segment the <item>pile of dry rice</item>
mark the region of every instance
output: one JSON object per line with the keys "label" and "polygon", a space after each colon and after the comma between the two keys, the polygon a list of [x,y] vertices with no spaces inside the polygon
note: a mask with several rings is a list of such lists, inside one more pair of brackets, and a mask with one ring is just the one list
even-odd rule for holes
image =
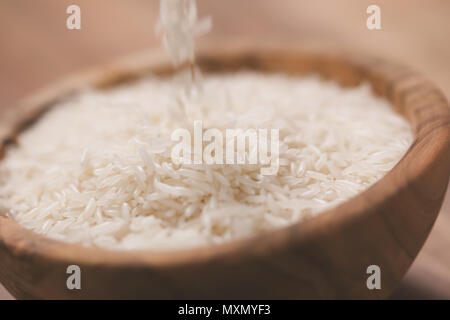
{"label": "pile of dry rice", "polygon": [[[412,136],[408,123],[393,111],[386,101],[373,96],[368,85],[347,89],[315,77],[305,78],[243,72],[234,74],[204,75],[203,89],[188,96],[183,89],[184,84],[175,78],[150,78],[109,91],[86,91],[60,104],[19,137],[18,145],[10,149],[0,165],[0,205],[9,209],[10,216],[26,227],[53,238],[86,245],[118,249],[171,249],[223,242],[306,219],[357,194],[375,182],[395,165],[410,145]],[[280,168],[277,175],[261,177],[259,165],[173,165],[170,155],[172,131],[177,128],[192,128],[193,120],[203,120],[203,128],[278,128],[280,132]]]}

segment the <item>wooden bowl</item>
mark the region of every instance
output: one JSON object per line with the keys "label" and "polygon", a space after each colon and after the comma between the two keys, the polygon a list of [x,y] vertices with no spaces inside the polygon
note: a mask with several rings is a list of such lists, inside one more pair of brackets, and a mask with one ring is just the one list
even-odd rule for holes
{"label": "wooden bowl", "polygon": [[[248,238],[220,245],[173,252],[131,251],[127,252],[88,248],[48,239],[25,229],[4,215],[0,217],[0,280],[16,298],[207,298],[290,298],[383,298],[388,296],[403,277],[424,243],[438,214],[448,184],[450,172],[450,110],[447,101],[435,85],[405,67],[379,59],[343,52],[306,48],[277,49],[270,47],[251,49],[241,47],[225,50],[204,50],[199,54],[198,63],[204,71],[233,71],[243,68],[299,74],[318,73],[345,86],[354,86],[363,81],[370,82],[375,93],[386,98],[407,118],[413,128],[415,139],[405,156],[388,174],[364,192],[344,203],[308,221]],[[0,124],[1,150],[9,143],[13,143],[15,136],[60,98],[81,87],[89,86],[108,87],[140,77],[148,72],[169,73],[173,69],[161,55],[146,52],[120,61],[106,67],[73,77],[26,100],[2,119]],[[68,265],[78,265],[81,269],[81,290],[67,290]],[[381,289],[369,290],[366,283],[368,276],[367,271],[368,265],[378,265],[381,271]]]}

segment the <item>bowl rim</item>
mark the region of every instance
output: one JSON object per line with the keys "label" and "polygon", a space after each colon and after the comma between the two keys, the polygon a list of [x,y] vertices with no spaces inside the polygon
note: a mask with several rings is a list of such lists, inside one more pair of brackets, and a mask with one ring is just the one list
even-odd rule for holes
{"label": "bowl rim", "polygon": [[[0,246],[6,247],[8,251],[21,255],[38,255],[46,259],[72,264],[119,266],[123,265],[143,267],[168,267],[221,259],[236,259],[240,256],[250,254],[257,255],[263,251],[280,249],[291,241],[309,241],[326,233],[329,228],[341,228],[370,211],[370,207],[379,204],[395,195],[399,189],[406,188],[409,183],[425,174],[427,167],[444,154],[450,148],[450,107],[441,91],[430,81],[400,64],[352,51],[321,46],[252,46],[238,45],[226,46],[222,45],[218,48],[208,47],[202,48],[198,54],[199,65],[221,61],[238,62],[254,63],[253,59],[269,59],[276,56],[286,59],[311,59],[311,71],[320,72],[322,59],[328,59],[360,73],[360,81],[370,78],[377,78],[388,84],[383,94],[393,106],[397,106],[398,99],[405,99],[400,94],[424,84],[433,94],[433,101],[439,101],[439,105],[435,108],[440,114],[440,119],[435,119],[422,128],[415,127],[413,143],[394,168],[367,189],[335,207],[324,211],[316,217],[281,228],[271,230],[245,238],[240,238],[219,244],[190,248],[159,251],[151,250],[120,250],[88,247],[55,240],[26,229],[0,212]],[[35,118],[41,113],[43,105],[51,106],[62,97],[66,97],[75,91],[87,86],[93,86],[102,88],[112,86],[134,77],[138,78],[151,71],[164,72],[171,70],[166,56],[159,50],[152,49],[123,57],[105,65],[72,75],[56,83],[21,101],[18,105],[30,116],[25,119]],[[405,159],[416,147],[418,139],[437,133],[444,138],[436,140],[434,152],[428,161],[418,161],[414,164],[416,171],[408,171],[409,179],[401,179],[395,188],[389,184],[388,177],[398,178],[400,173],[398,167],[409,159]],[[22,122],[0,127],[0,136],[7,137],[11,131],[15,134],[26,126]],[[412,128],[420,115],[414,113],[408,115]],[[396,79],[407,79],[407,84],[398,86],[392,81]],[[9,142],[8,138],[2,144],[1,150]],[[370,198],[370,205],[364,200]]]}

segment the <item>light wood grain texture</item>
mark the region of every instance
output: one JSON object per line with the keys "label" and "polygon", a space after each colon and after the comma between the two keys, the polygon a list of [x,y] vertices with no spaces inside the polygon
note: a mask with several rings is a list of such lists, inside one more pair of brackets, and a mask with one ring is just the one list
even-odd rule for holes
{"label": "light wood grain texture", "polygon": [[[450,97],[450,42],[444,40],[450,32],[450,2],[446,0],[374,0],[342,0],[338,1],[324,0],[311,1],[295,0],[255,0],[241,1],[199,0],[201,12],[211,13],[214,18],[214,32],[201,41],[220,38],[245,38],[249,44],[268,38],[285,40],[289,43],[321,42],[338,44],[404,62],[425,74],[440,86],[446,95]],[[136,0],[76,0],[83,10],[83,25],[81,31],[68,31],[65,27],[65,8],[75,1],[61,0],[5,0],[0,2],[0,104],[6,108],[18,99],[70,72],[101,63],[113,57],[159,43],[153,33],[158,1]],[[407,275],[395,298],[450,298],[450,256],[448,252],[450,223],[450,196],[446,200],[433,230],[426,244]],[[365,27],[365,10],[369,4],[380,4],[382,11],[382,31],[368,31]],[[0,298],[5,296],[0,290]]]}
{"label": "light wood grain texture", "polygon": [[[112,299],[125,298],[146,299],[215,298],[274,299],[321,298],[387,298],[404,275],[428,236],[443,201],[450,174],[450,107],[438,88],[423,77],[400,65],[363,55],[312,47],[298,49],[287,45],[280,47],[264,46],[254,47],[217,44],[200,51],[197,58],[198,66],[206,72],[226,72],[249,68],[266,72],[274,71],[298,75],[318,73],[345,86],[354,86],[364,81],[369,82],[376,93],[390,100],[394,107],[408,119],[414,132],[414,142],[400,162],[384,177],[363,193],[311,220],[246,239],[210,247],[171,252],[134,251],[122,252],[88,248],[54,241],[26,230],[10,219],[0,216],[0,281],[18,298],[59,299],[63,298]],[[83,86],[108,87],[134,79],[150,72],[159,74],[168,72],[172,69],[162,56],[146,52],[123,60],[112,65],[72,77],[23,101],[10,116],[0,122],[2,141],[14,141],[14,137],[57,99],[71,91]],[[79,265],[83,273],[83,289],[79,291],[67,291],[65,269],[72,264]],[[382,273],[382,290],[371,290],[366,287],[366,268],[373,263],[381,267]]]}

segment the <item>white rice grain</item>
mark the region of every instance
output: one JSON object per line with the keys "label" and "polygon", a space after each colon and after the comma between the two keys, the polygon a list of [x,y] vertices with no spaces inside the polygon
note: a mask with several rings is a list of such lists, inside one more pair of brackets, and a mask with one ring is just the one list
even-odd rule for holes
{"label": "white rice grain", "polygon": [[[385,100],[373,96],[368,85],[345,89],[332,82],[313,77],[303,78],[283,75],[241,72],[233,74],[204,75],[202,90],[189,97],[183,93],[184,84],[173,78],[152,77],[108,91],[87,90],[55,106],[34,125],[18,137],[17,145],[10,147],[0,165],[0,206],[9,209],[7,214],[27,228],[58,240],[114,249],[142,249],[165,250],[219,243],[309,219],[365,190],[394,166],[406,151],[413,139],[409,124],[392,110]],[[260,173],[261,165],[176,165],[171,162],[170,151],[175,142],[170,141],[171,132],[178,127],[192,130],[194,120],[202,120],[204,129],[215,128],[223,132],[228,128],[263,128],[280,130],[280,168],[276,175],[263,177]]]}

